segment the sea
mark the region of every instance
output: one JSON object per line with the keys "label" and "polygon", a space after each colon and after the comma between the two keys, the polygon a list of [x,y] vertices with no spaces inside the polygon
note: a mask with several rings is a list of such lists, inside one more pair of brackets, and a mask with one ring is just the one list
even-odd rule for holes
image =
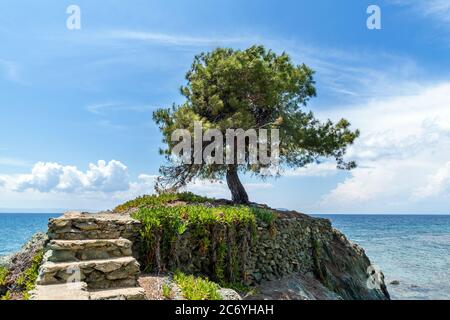
{"label": "sea", "polygon": [[[315,215],[320,217],[330,219],[334,227],[342,231],[348,239],[362,246],[374,265],[378,266],[384,272],[390,294],[392,299],[415,300],[450,299],[450,215]],[[0,213],[0,257],[18,251],[29,238],[38,231],[46,231],[48,219],[60,216],[57,214],[14,214]],[[397,285],[390,283],[396,281]]]}
{"label": "sea", "polygon": [[[382,270],[385,276],[385,281],[392,299],[413,300],[450,300],[450,215],[321,215],[321,217],[330,219],[335,227],[344,233],[347,238],[363,247],[371,262]],[[390,283],[394,281],[399,281],[398,286]]]}

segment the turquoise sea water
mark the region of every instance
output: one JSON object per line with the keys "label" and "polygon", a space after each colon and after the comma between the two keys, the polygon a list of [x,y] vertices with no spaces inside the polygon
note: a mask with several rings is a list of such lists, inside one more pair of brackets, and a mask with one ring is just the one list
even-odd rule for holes
{"label": "turquoise sea water", "polygon": [[[334,226],[339,229],[351,240],[359,244],[364,248],[372,263],[380,266],[386,277],[387,283],[396,280],[401,281],[399,286],[387,285],[393,299],[450,299],[450,216],[360,215],[319,215],[331,220]],[[56,214],[0,214],[0,256],[16,252],[36,231],[46,231],[49,218],[60,216]]]}
{"label": "turquoise sea water", "polygon": [[[335,228],[339,229],[350,239],[363,247],[374,265],[378,265],[385,275],[390,293],[393,299],[450,299],[450,216],[418,215],[320,215],[331,220]],[[400,281],[400,286],[389,285],[394,280]]]}
{"label": "turquoise sea water", "polygon": [[0,213],[0,256],[13,253],[19,250],[26,241],[33,236],[36,232],[41,231],[46,232],[48,221],[51,218],[60,216],[60,214],[18,214]]}

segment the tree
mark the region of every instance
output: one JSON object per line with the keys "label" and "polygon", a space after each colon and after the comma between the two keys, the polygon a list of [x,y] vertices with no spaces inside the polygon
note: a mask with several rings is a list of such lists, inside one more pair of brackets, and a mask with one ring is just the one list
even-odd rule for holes
{"label": "tree", "polygon": [[[238,176],[238,172],[249,172],[264,179],[267,175],[268,165],[247,163],[241,164],[180,164],[171,157],[172,150],[176,143],[171,141],[171,134],[176,129],[182,128],[193,132],[193,121],[202,121],[204,127],[219,129],[224,135],[228,128],[257,129],[279,129],[279,163],[282,168],[296,168],[319,162],[326,158],[332,157],[336,160],[338,169],[350,170],[357,165],[353,162],[347,162],[343,159],[347,148],[359,135],[359,130],[351,131],[349,122],[343,119],[336,123],[329,121],[321,122],[314,117],[313,113],[302,110],[310,99],[316,95],[315,83],[313,79],[314,71],[303,64],[296,67],[286,53],[279,55],[261,46],[254,46],[244,50],[238,50],[219,48],[209,53],[202,53],[196,56],[190,69],[186,75],[187,84],[181,88],[181,94],[187,99],[183,104],[157,110],[153,116],[163,135],[163,141],[168,147],[159,151],[166,156],[169,164],[161,166],[157,189],[179,188],[196,178],[214,180],[219,180],[225,177],[235,203],[248,203],[248,196]],[[278,171],[272,175],[280,175]]]}

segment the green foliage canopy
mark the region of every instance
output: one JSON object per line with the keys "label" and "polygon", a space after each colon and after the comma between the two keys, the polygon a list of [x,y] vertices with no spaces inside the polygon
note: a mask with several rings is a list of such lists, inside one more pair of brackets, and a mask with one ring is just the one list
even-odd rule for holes
{"label": "green foliage canopy", "polygon": [[166,186],[170,184],[177,187],[183,186],[194,178],[209,179],[221,179],[230,169],[245,172],[250,172],[256,175],[263,175],[263,170],[268,165],[246,163],[232,168],[226,164],[179,164],[172,162],[171,156],[172,148],[178,143],[170,141],[172,132],[177,129],[186,129],[193,133],[194,121],[202,121],[204,130],[212,128],[218,129],[225,135],[226,129],[279,129],[280,143],[280,157],[279,162],[282,167],[301,167],[330,157],[335,158],[339,169],[353,169],[356,163],[343,161],[347,147],[352,144],[359,134],[359,130],[351,131],[349,122],[343,119],[336,123],[329,120],[322,122],[315,118],[312,112],[303,110],[310,98],[316,95],[315,83],[313,79],[314,71],[305,65],[294,65],[287,53],[278,54],[261,46],[254,46],[244,50],[219,48],[209,53],[202,53],[196,57],[186,77],[187,84],[180,89],[186,100],[182,105],[174,105],[170,108],[157,110],[154,114],[154,119],[161,130],[166,148],[161,150],[170,164],[161,168],[162,177],[159,182]]}

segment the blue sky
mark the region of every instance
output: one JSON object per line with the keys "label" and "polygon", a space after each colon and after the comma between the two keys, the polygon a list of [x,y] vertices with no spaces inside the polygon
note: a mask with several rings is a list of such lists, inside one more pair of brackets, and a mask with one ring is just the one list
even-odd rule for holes
{"label": "blue sky", "polygon": [[[152,110],[183,101],[178,91],[195,54],[222,46],[242,48],[261,43],[278,52],[287,51],[296,63],[305,63],[315,69],[318,95],[308,106],[322,119],[346,117],[363,134],[347,156],[359,162],[359,168],[351,172],[336,171],[330,162],[284,173],[282,178],[262,181],[244,177],[251,199],[277,207],[290,208],[313,213],[449,213],[450,197],[450,26],[450,0],[294,1],[121,1],[17,1],[3,1],[0,16],[0,211],[29,211],[77,209],[106,209],[134,196],[152,192],[154,178],[163,160],[158,154],[161,137],[151,118]],[[188,188],[198,193],[219,197],[230,197],[225,185],[197,181]],[[382,30],[370,30],[366,28],[367,8],[371,4],[379,5],[382,13]],[[66,8],[74,3],[81,8],[81,30],[68,30]]]}

